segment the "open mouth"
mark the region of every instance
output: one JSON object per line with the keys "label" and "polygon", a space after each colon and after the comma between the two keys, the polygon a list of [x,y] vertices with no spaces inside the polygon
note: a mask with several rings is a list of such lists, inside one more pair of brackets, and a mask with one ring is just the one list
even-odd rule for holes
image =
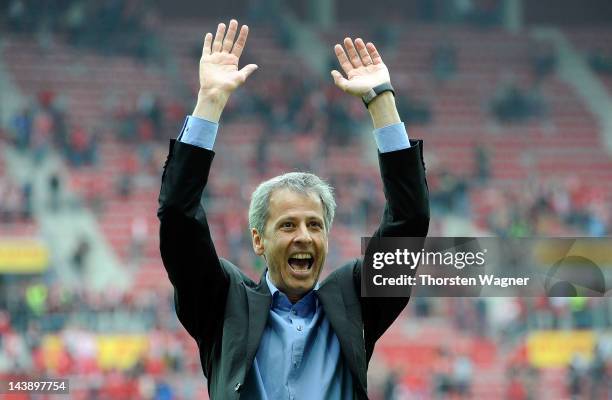
{"label": "open mouth", "polygon": [[288,259],[288,263],[292,270],[299,272],[309,271],[314,263],[314,258],[311,254],[307,253],[298,253],[293,255]]}

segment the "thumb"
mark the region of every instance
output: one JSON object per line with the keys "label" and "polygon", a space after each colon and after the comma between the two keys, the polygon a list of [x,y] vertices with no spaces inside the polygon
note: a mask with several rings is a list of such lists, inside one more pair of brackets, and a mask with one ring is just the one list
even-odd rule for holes
{"label": "thumb", "polygon": [[336,85],[337,86],[344,91],[345,91],[348,83],[347,79],[346,79],[336,70],[332,70],[331,73],[332,76]]}
{"label": "thumb", "polygon": [[246,80],[254,71],[258,69],[258,66],[255,64],[249,64],[245,66],[239,71],[243,77],[244,80]]}

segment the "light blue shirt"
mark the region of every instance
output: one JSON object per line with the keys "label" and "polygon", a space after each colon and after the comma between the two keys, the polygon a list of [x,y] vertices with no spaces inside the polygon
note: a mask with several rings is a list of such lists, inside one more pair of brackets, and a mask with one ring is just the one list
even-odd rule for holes
{"label": "light blue shirt", "polygon": [[[247,375],[242,393],[245,399],[278,400],[326,399],[341,400],[353,400],[353,381],[349,368],[341,354],[339,341],[326,316],[316,294],[318,286],[293,305],[285,294],[279,291],[266,274],[266,281],[272,295],[272,301],[267,322],[252,366]],[[179,141],[212,150],[219,124],[188,115],[178,138]],[[410,147],[409,140],[403,123],[399,123],[374,130],[374,135],[378,148],[381,153],[404,149]]]}

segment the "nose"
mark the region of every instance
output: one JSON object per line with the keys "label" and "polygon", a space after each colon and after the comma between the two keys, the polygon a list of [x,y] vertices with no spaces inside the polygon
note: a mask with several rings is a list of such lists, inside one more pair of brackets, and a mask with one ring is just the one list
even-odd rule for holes
{"label": "nose", "polygon": [[296,232],[296,236],[294,239],[295,242],[300,243],[304,243],[308,244],[312,242],[312,239],[311,234],[308,228],[305,223],[301,223],[299,226],[298,230]]}

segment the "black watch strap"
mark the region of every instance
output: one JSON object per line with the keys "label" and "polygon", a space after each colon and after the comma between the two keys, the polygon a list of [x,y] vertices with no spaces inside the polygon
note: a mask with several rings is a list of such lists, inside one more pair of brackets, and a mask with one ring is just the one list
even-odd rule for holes
{"label": "black watch strap", "polygon": [[388,91],[392,92],[395,97],[395,91],[390,82],[385,82],[370,89],[366,94],[362,96],[362,100],[366,108],[368,108],[369,104],[380,94]]}

